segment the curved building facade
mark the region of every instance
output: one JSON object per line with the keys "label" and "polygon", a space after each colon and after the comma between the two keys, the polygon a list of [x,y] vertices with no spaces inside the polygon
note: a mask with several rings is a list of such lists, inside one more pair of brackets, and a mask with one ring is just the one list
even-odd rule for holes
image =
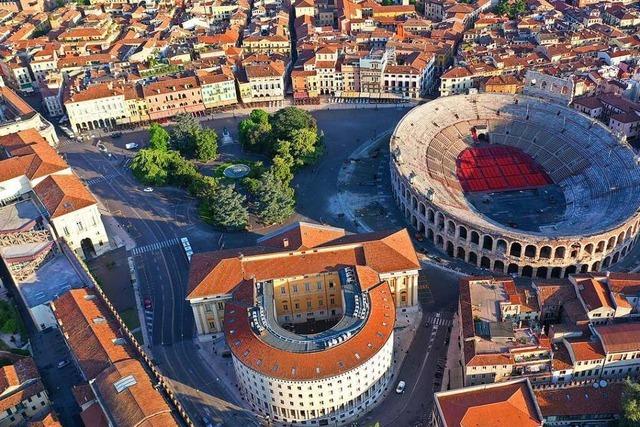
{"label": "curved building facade", "polygon": [[447,253],[479,267],[498,272],[537,277],[563,277],[578,272],[600,271],[621,260],[637,241],[640,203],[638,160],[629,146],[615,138],[607,128],[589,117],[568,108],[527,96],[491,94],[487,93],[440,98],[412,110],[398,124],[391,139],[391,174],[394,197],[410,223],[430,241]]}
{"label": "curved building facade", "polygon": [[397,310],[407,310],[418,303],[417,294],[419,263],[408,232],[404,230],[356,235],[347,235],[343,229],[299,222],[260,239],[255,247],[193,255],[191,264],[189,300],[191,304],[199,334],[223,333],[231,353],[240,391],[252,410],[274,425],[300,426],[345,425],[364,415],[380,400],[393,378],[394,328]]}

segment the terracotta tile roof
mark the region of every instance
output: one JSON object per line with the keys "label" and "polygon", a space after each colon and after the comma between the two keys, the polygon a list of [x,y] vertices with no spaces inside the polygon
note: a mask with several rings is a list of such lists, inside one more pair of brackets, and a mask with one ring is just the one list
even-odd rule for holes
{"label": "terracotta tile roof", "polygon": [[[420,265],[406,229],[391,233],[372,233],[346,236],[323,243],[311,250],[289,251],[262,246],[198,254],[194,255],[191,262],[189,278],[188,299],[229,293],[239,285],[244,279],[253,278],[258,281],[307,274],[334,271],[346,266],[367,266],[379,273],[419,269]],[[319,244],[318,235],[304,237],[308,244]],[[284,234],[293,236],[297,233],[303,235],[305,231],[287,230]],[[275,242],[277,234],[269,238],[264,242]]]}
{"label": "terracotta tile roof", "polygon": [[[92,384],[93,389],[106,411],[108,418],[112,419],[115,425],[120,426],[162,427],[167,426],[178,426],[177,421],[173,416],[170,408],[160,393],[156,390],[142,364],[133,358],[116,362],[98,376]],[[127,377],[133,377],[134,383],[120,392],[116,391],[115,383]]]}
{"label": "terracotta tile roof", "polygon": [[258,239],[258,243],[262,245],[277,248],[285,248],[284,244],[285,238],[289,249],[310,249],[344,236],[346,234],[344,229],[330,227],[304,222],[298,222]]}
{"label": "terracotta tile roof", "polygon": [[640,294],[640,274],[636,273],[617,273],[611,272],[608,277],[608,281],[609,289],[613,292],[618,292],[628,296]]}
{"label": "terracotta tile roof", "polygon": [[571,416],[615,414],[619,414],[622,410],[621,404],[624,385],[620,383],[616,384],[610,384],[606,387],[602,388],[595,388],[590,385],[586,386],[554,388],[555,389],[538,389],[534,391],[541,411],[544,417],[557,416],[555,417]]}
{"label": "terracotta tile roof", "polygon": [[62,425],[58,419],[58,418],[54,412],[48,412],[41,420],[33,421],[27,421],[27,427],[62,427]]}
{"label": "terracotta tile roof", "polygon": [[0,369],[0,413],[17,405],[24,400],[40,392],[44,391],[44,387],[34,361],[31,357],[26,357],[16,361],[14,364],[5,366]]}
{"label": "terracotta tile roof", "polygon": [[85,426],[98,427],[108,427],[109,423],[104,414],[98,402],[96,401],[80,413],[80,416]]}
{"label": "terracotta tile roof", "polygon": [[96,200],[80,180],[74,175],[50,175],[34,187],[34,191],[47,210],[51,218],[59,217],[80,209],[96,204]]}
{"label": "terracotta tile roof", "polygon": [[72,289],[55,300],[53,304],[55,316],[65,336],[66,340],[73,352],[87,380],[94,378],[113,363],[133,357],[131,351],[124,340],[122,345],[117,343],[118,338],[123,338],[117,332],[117,327],[109,320],[110,315],[92,290],[83,289]]}
{"label": "terracotta tile roof", "polygon": [[225,332],[226,340],[235,357],[246,366],[265,375],[285,379],[299,381],[327,378],[346,372],[362,364],[379,352],[391,337],[395,321],[395,307],[388,283],[385,282],[369,291],[371,308],[370,313],[363,327],[348,340],[322,351],[310,353],[294,353],[278,349],[267,344],[254,334],[250,326],[245,303],[240,302],[245,298],[250,300],[252,295],[250,286],[244,286],[243,295],[236,295],[236,301],[225,304]]}
{"label": "terracotta tile roof", "polygon": [[605,283],[592,278],[584,280],[578,280],[577,282],[578,290],[589,312],[600,308],[609,308],[613,309],[613,303]]}
{"label": "terracotta tile roof", "polygon": [[569,370],[573,369],[573,365],[571,359],[568,349],[566,347],[564,342],[560,342],[554,350],[552,364],[552,370],[555,371]]}
{"label": "terracotta tile roof", "polygon": [[536,281],[535,283],[539,306],[540,305],[544,311],[544,306],[560,306],[567,301],[576,298],[575,290],[573,286],[567,279],[563,280],[559,280],[554,282],[548,281]]}
{"label": "terracotta tile roof", "polygon": [[575,360],[573,361],[590,361],[605,359],[605,353],[601,344],[597,340],[575,339],[568,339],[566,340]]}
{"label": "terracotta tile roof", "polygon": [[35,113],[32,107],[27,103],[12,90],[5,86],[0,86],[0,98],[2,99],[14,108],[19,114],[23,116],[28,115]]}
{"label": "terracotta tile roof", "polygon": [[607,354],[614,353],[623,352],[640,351],[640,323],[625,323],[621,324],[616,324],[597,326],[594,328],[596,333],[600,338],[603,347]]}
{"label": "terracotta tile roof", "polygon": [[95,396],[88,383],[83,383],[73,387],[71,390],[75,400],[77,404],[81,407],[90,402],[95,401]]}
{"label": "terracotta tile roof", "polygon": [[442,412],[447,427],[498,427],[509,426],[528,427],[541,426],[543,421],[538,408],[533,394],[527,380],[514,381],[516,382],[491,384],[487,386],[458,389],[450,392],[436,393],[435,398],[438,406]]}
{"label": "terracotta tile roof", "polygon": [[25,175],[33,159],[33,156],[25,157],[15,157],[3,160],[0,161],[0,182],[8,181]]}

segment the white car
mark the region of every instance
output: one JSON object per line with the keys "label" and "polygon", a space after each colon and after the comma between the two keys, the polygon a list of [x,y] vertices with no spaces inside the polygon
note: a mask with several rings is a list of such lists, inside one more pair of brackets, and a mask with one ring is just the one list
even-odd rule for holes
{"label": "white car", "polygon": [[397,394],[403,394],[405,390],[406,384],[404,381],[400,381],[397,386],[396,391]]}
{"label": "white car", "polygon": [[98,142],[96,145],[96,146],[100,152],[106,153],[108,151],[106,147],[102,142]]}
{"label": "white car", "polygon": [[152,187],[147,187],[143,189],[143,191],[149,193],[154,191]]}

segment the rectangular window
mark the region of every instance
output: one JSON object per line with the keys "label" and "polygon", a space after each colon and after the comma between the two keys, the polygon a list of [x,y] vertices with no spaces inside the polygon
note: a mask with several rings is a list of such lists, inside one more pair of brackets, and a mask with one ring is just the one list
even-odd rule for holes
{"label": "rectangular window", "polygon": [[312,304],[311,301],[307,301],[307,309],[311,309],[312,308]]}
{"label": "rectangular window", "polygon": [[285,286],[283,286],[279,289],[281,289],[281,294],[286,294],[286,290]]}
{"label": "rectangular window", "polygon": [[305,286],[305,291],[309,292],[310,290],[310,284],[311,283],[307,282],[303,285]]}
{"label": "rectangular window", "polygon": [[78,231],[83,231],[84,229],[83,225],[81,221],[76,222]]}
{"label": "rectangular window", "polygon": [[293,285],[293,292],[296,293],[298,292],[298,288],[297,285]]}

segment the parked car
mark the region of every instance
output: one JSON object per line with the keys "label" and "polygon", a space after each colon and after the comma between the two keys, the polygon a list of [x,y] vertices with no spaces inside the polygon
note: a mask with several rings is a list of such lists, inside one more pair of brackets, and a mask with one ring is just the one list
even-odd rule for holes
{"label": "parked car", "polygon": [[69,361],[67,360],[60,360],[56,365],[58,369],[59,369],[63,368],[69,364]]}
{"label": "parked car", "polygon": [[400,381],[397,386],[396,391],[397,394],[403,394],[405,390],[406,385],[405,381]]}
{"label": "parked car", "polygon": [[146,187],[142,190],[145,192],[149,193],[154,191],[152,187]]}
{"label": "parked car", "polygon": [[144,298],[143,305],[144,303],[144,308],[147,310],[151,310],[152,308],[152,303],[151,299],[147,297],[148,298]]}
{"label": "parked car", "polygon": [[125,148],[129,150],[133,150],[138,148],[139,146],[139,144],[137,143],[127,143],[126,145],[125,143]]}
{"label": "parked car", "polygon": [[100,152],[107,153],[107,148],[103,143],[99,141],[96,145],[96,146]]}
{"label": "parked car", "polygon": [[115,132],[111,134],[111,137],[115,139],[121,138],[123,135],[123,133],[118,131],[119,132]]}
{"label": "parked car", "polygon": [[70,139],[72,139],[72,140],[76,138],[75,134],[67,127],[65,126],[59,126],[61,131]]}

